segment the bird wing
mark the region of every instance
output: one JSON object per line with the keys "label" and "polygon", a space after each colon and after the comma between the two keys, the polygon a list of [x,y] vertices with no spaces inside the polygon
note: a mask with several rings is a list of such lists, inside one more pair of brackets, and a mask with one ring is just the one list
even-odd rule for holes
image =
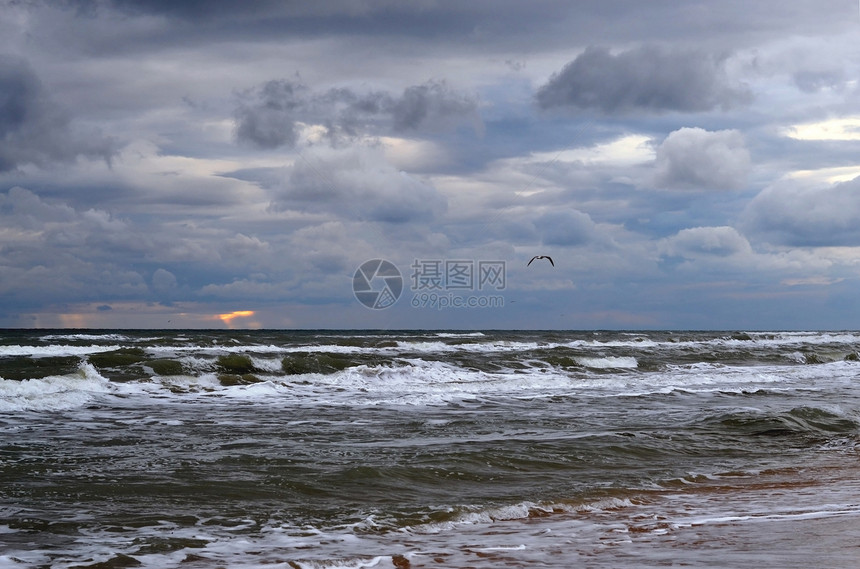
{"label": "bird wing", "polygon": [[552,258],[548,256],[545,257],[550,261],[550,262],[553,267],[554,267],[554,263]]}
{"label": "bird wing", "polygon": [[533,261],[538,257],[536,256],[532,257],[531,259],[527,264],[528,267],[531,263]]}

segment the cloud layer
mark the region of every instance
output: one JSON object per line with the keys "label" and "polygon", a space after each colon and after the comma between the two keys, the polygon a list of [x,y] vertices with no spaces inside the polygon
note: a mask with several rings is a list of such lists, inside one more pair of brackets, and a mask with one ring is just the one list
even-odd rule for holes
{"label": "cloud layer", "polygon": [[[314,3],[133,0],[85,0],[62,2],[4,2],[0,17],[0,326],[230,326],[404,328],[619,328],[837,328],[857,325],[852,292],[860,279],[860,153],[858,87],[852,79],[860,72],[857,9],[839,2],[647,2],[479,0],[463,3],[328,0]],[[351,286],[356,268],[369,259],[390,259],[410,283],[415,262],[504,262],[506,281],[503,309],[430,311],[413,308],[408,288],[396,306],[372,312],[356,301]],[[556,265],[526,265],[537,254],[552,255]]]}

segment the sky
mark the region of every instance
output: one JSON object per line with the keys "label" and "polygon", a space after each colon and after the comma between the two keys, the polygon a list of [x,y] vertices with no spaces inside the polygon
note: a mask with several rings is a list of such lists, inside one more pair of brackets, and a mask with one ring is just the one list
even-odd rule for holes
{"label": "sky", "polygon": [[860,319],[860,9],[856,0],[665,1],[599,0],[348,1],[0,0],[0,328],[671,329],[857,329]]}

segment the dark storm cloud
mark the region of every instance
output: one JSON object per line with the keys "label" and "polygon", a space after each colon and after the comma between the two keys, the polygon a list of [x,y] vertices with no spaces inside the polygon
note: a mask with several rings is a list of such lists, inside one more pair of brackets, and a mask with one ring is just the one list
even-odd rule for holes
{"label": "dark storm cloud", "polygon": [[291,81],[269,81],[250,95],[251,102],[241,104],[236,112],[237,134],[238,141],[249,142],[261,148],[275,148],[281,146],[294,146],[297,140],[297,124],[307,105],[307,88],[299,83]]}
{"label": "dark storm cloud", "polygon": [[[297,17],[302,16],[322,17],[341,14],[358,16],[398,5],[397,0],[366,2],[356,2],[352,0],[328,0],[324,2],[311,2],[275,0],[244,0],[240,2],[232,0],[110,0],[111,5],[130,13],[148,13],[163,14],[180,18],[213,18],[234,19],[238,16],[276,15]],[[84,6],[96,4],[98,0],[77,0],[77,3]]]}
{"label": "dark storm cloud", "polygon": [[[375,0],[370,2],[350,0],[331,0],[312,2],[267,0],[252,0],[239,2],[228,0],[163,1],[157,0],[64,0],[54,3],[48,0],[31,0],[34,6],[46,6],[52,10],[65,8],[64,12],[92,21],[109,18],[127,32],[121,39],[112,31],[97,29],[92,37],[74,37],[95,54],[108,47],[127,52],[142,52],[152,49],[160,51],[169,46],[207,45],[213,42],[236,41],[262,43],[270,41],[289,42],[310,38],[343,39],[346,50],[366,42],[374,44],[384,37],[389,49],[418,44],[431,45],[443,38],[462,45],[479,26],[490,20],[507,31],[516,31],[516,23],[498,15],[494,7],[464,3],[438,3],[433,0],[417,0],[410,2],[395,0]],[[514,4],[515,10],[534,20],[544,20],[540,10]],[[154,24],[138,27],[128,24],[136,20]]]}
{"label": "dark storm cloud", "polygon": [[246,14],[259,14],[270,12],[280,4],[290,4],[276,0],[245,0],[239,3],[232,0],[184,0],[180,1],[162,0],[40,0],[27,0],[33,5],[45,4],[72,10],[79,16],[96,17],[103,13],[106,8],[113,8],[128,16],[139,16],[149,14],[155,14],[182,19],[195,19],[234,18],[238,15]]}
{"label": "dark storm cloud", "polygon": [[605,47],[590,46],[539,89],[536,96],[540,107],[546,109],[570,107],[587,110],[597,110],[606,114],[622,114],[635,111],[660,112],[696,112],[730,108],[749,101],[752,95],[745,87],[732,84],[725,71],[723,61],[704,52],[675,48],[671,49],[647,45],[614,55]]}
{"label": "dark storm cloud", "polygon": [[83,133],[73,128],[67,115],[53,103],[36,75],[25,61],[18,58],[0,55],[0,172],[6,172],[27,164],[45,165],[54,162],[68,162],[79,156],[110,158],[114,151],[113,142],[97,133]]}
{"label": "dark storm cloud", "polygon": [[[498,44],[526,54],[550,46],[568,48],[573,37],[582,45],[610,40],[616,42],[689,40],[699,42],[721,38],[724,45],[749,44],[764,35],[784,35],[788,25],[797,33],[832,32],[835,14],[849,14],[844,0],[789,3],[768,0],[752,3],[739,0],[716,2],[693,0],[680,4],[669,0],[638,2],[627,0],[579,0],[574,3],[562,0],[473,0],[469,2],[377,0],[370,1],[334,0],[311,2],[264,0],[233,1],[229,0],[29,0],[34,4],[69,6],[78,13],[93,16],[114,10],[125,18],[154,15],[179,23],[183,28],[168,36],[156,32],[161,42],[204,41],[208,38],[241,37],[258,40],[276,37],[313,37],[345,35],[353,42],[359,37],[382,38],[388,44],[401,38],[410,45],[421,44],[453,47],[459,52]],[[836,23],[845,24],[843,16]]]}
{"label": "dark storm cloud", "polygon": [[458,121],[463,118],[473,118],[477,120],[476,102],[471,98],[450,89],[445,83],[432,81],[422,85],[408,87],[400,98],[395,101],[391,110],[393,117],[395,130],[400,131],[415,130],[425,125],[443,126],[450,121]]}
{"label": "dark storm cloud", "polygon": [[399,97],[380,91],[359,93],[347,88],[333,88],[317,94],[297,80],[273,80],[240,95],[241,101],[235,113],[237,140],[263,148],[292,147],[296,145],[302,124],[319,124],[325,126],[328,138],[352,137],[362,134],[378,134],[385,131],[398,132],[449,129],[468,122],[479,132],[482,128],[475,99],[452,89],[443,81],[429,81],[421,85],[407,87]]}
{"label": "dark storm cloud", "polygon": [[241,102],[236,112],[236,135],[239,142],[248,142],[260,148],[292,147],[296,145],[302,124],[322,124],[326,127],[328,136],[333,139],[340,134],[355,135],[358,126],[362,119],[371,119],[388,112],[392,105],[392,99],[384,93],[372,93],[361,96],[346,88],[334,88],[322,93],[314,93],[306,86],[297,80],[272,80],[255,89],[243,93]]}
{"label": "dark storm cloud", "polygon": [[523,26],[536,27],[547,21],[558,20],[571,10],[560,0],[535,0],[526,4],[518,1],[478,0],[471,2],[437,2],[433,0],[413,0],[409,2],[390,0],[357,1],[353,0],[331,0],[312,2],[274,0],[248,0],[241,2],[230,0],[64,0],[66,5],[74,7],[81,14],[93,14],[108,6],[126,15],[138,16],[151,14],[211,27],[210,31],[233,36],[237,33],[261,38],[275,35],[308,36],[347,34],[353,36],[387,37],[398,36],[415,40],[474,36],[477,27],[484,26],[485,32],[504,33],[504,38],[523,30]]}
{"label": "dark storm cloud", "polygon": [[[240,3],[230,0],[184,0],[180,1],[162,0],[113,0],[113,4],[122,9],[132,12],[144,12],[168,14],[183,17],[195,17],[231,14],[252,11],[262,11],[276,3],[269,0],[245,0]],[[93,4],[93,0],[82,0],[81,5]]]}

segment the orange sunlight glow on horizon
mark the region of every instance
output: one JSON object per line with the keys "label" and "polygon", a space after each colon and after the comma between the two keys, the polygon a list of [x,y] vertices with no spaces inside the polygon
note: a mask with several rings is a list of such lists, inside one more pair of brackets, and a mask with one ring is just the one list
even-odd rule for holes
{"label": "orange sunlight glow on horizon", "polygon": [[219,319],[229,326],[229,325],[234,318],[246,317],[250,317],[254,315],[256,311],[246,310],[241,311],[235,311],[230,313],[226,313],[218,315]]}

